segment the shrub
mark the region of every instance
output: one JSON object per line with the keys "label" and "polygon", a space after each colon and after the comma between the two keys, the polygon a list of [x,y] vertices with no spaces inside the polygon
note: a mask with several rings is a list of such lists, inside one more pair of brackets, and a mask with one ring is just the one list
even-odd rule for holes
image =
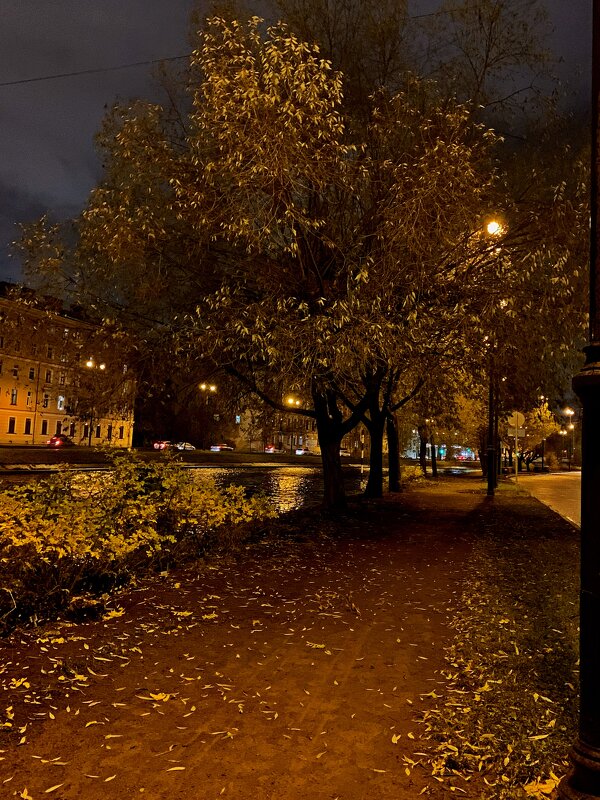
{"label": "shrub", "polygon": [[81,474],[64,471],[44,481],[11,488],[0,494],[0,618],[5,629],[17,622],[40,615],[47,616],[68,605],[73,596],[84,591],[99,592],[128,580],[131,575],[160,564],[175,562],[201,554],[209,539],[231,538],[231,531],[247,521],[275,515],[263,497],[246,498],[242,486],[220,490],[211,482],[172,459],[146,464],[133,454],[112,455],[112,468],[109,472]]}

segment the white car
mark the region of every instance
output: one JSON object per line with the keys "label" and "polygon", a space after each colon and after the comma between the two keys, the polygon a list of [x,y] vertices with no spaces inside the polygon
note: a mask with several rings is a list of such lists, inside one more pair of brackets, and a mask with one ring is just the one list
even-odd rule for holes
{"label": "white car", "polygon": [[188,442],[177,442],[174,446],[176,449],[181,450],[196,450],[195,446]]}

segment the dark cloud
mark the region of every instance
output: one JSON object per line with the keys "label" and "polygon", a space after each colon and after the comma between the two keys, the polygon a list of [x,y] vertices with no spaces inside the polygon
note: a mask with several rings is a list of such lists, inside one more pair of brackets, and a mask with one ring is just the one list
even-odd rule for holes
{"label": "dark cloud", "polygon": [[[15,238],[15,222],[36,218],[47,210],[56,218],[77,213],[101,172],[92,142],[106,108],[118,97],[154,97],[156,91],[149,66],[110,72],[0,87],[0,280],[18,277],[16,262],[7,260],[4,243]],[[188,52],[189,18],[195,0],[87,0],[19,0],[4,3],[0,15],[0,84],[60,73],[170,57]],[[546,0],[555,29],[551,44],[565,62],[560,68],[561,76],[577,90],[576,102],[587,96],[590,70],[591,2],[580,0]],[[434,0],[412,0],[414,6],[435,4]],[[246,3],[260,10],[261,3]]]}
{"label": "dark cloud", "polygon": [[[118,97],[152,97],[156,91],[150,66],[0,87],[0,203],[0,243],[14,238],[14,223],[23,220],[27,213],[33,218],[48,210],[56,217],[64,208],[75,214],[99,176],[100,168],[92,144],[106,108]],[[78,0],[29,0],[5,5],[0,14],[0,84],[55,74],[171,57],[188,52],[189,17],[194,4],[192,0],[105,0],[95,3]],[[0,279],[15,278],[15,263],[6,260],[6,248],[0,245]]]}

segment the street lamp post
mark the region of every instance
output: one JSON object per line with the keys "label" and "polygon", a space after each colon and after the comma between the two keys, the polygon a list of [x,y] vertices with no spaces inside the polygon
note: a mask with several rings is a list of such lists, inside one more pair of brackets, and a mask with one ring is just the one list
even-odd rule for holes
{"label": "street lamp post", "polygon": [[569,418],[569,423],[566,429],[571,431],[571,444],[569,453],[568,464],[569,472],[571,469],[571,463],[574,458],[574,434],[575,426],[573,422],[573,416],[576,412],[570,408],[566,408],[563,413]]}
{"label": "street lamp post", "polygon": [[573,388],[582,401],[581,522],[580,609],[580,701],[578,738],[571,751],[572,769],[559,785],[557,796],[563,800],[579,800],[600,798],[600,497],[597,488],[600,484],[600,459],[598,453],[600,442],[600,207],[598,200],[600,144],[599,108],[600,100],[600,0],[593,0],[592,117],[590,263],[590,315],[589,344],[585,349],[586,360],[581,372],[573,378]]}
{"label": "street lamp post", "polygon": [[[92,400],[89,411],[88,447],[92,447],[92,442],[93,428],[96,412],[96,407]],[[90,370],[98,369],[103,372],[107,366],[103,363],[97,364],[91,356],[85,363],[86,368]]]}
{"label": "street lamp post", "polygon": [[[216,384],[209,384],[203,381],[198,387],[202,393],[205,397],[206,413],[206,419],[208,424],[209,418],[209,413],[210,397],[216,393],[217,389]],[[205,431],[202,435],[203,446],[206,443],[205,439],[208,438]],[[212,425],[207,425],[212,432],[213,427]],[[210,445],[210,439],[208,443]]]}

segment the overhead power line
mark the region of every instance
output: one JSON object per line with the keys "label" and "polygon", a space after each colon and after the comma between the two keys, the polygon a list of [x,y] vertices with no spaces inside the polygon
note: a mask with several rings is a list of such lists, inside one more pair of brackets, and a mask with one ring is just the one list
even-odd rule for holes
{"label": "overhead power line", "polygon": [[83,75],[104,73],[141,66],[147,66],[180,60],[187,59],[192,55],[188,53],[184,55],[170,57],[129,63],[109,67],[95,68],[75,71],[35,77],[4,82],[0,82],[0,87],[17,85],[54,80]]}

